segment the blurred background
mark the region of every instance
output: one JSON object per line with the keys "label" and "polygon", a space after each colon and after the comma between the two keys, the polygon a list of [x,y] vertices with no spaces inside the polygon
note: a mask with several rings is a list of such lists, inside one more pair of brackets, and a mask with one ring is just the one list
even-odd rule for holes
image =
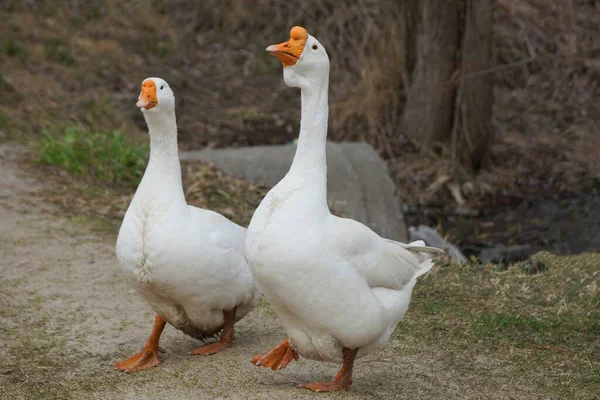
{"label": "blurred background", "polygon": [[[32,142],[37,161],[58,167],[47,175],[60,175],[65,168],[98,187],[117,190],[122,185],[135,187],[144,168],[146,124],[134,104],[142,79],[158,75],[169,82],[176,92],[180,145],[183,150],[288,143],[297,137],[300,112],[298,92],[283,85],[280,62],[264,53],[265,46],[286,40],[291,25],[302,24],[325,45],[331,59],[330,141],[368,141],[386,162],[398,189],[408,225],[429,224],[460,246],[466,255],[478,255],[482,249],[499,245],[527,244],[533,251],[544,248],[565,254],[599,248],[600,207],[597,196],[600,185],[600,61],[600,0],[494,0],[463,2],[361,0],[355,1],[308,0],[301,3],[278,0],[243,1],[121,0],[60,1],[2,0],[0,12],[0,132],[4,137]],[[117,219],[125,209],[122,205],[102,212]],[[96,154],[101,147],[109,154]]]}

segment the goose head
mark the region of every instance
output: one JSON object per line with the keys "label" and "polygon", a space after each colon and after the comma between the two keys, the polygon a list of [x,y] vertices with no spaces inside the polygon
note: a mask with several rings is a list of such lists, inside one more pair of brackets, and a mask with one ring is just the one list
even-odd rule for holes
{"label": "goose head", "polygon": [[141,94],[140,92],[136,106],[140,108],[143,113],[157,113],[164,110],[173,111],[175,106],[175,99],[174,94],[169,85],[165,80],[155,77],[147,78],[142,82]]}
{"label": "goose head", "polygon": [[309,34],[305,28],[298,26],[294,26],[290,32],[290,37],[288,41],[273,45],[267,47],[266,51],[280,60],[284,67],[284,80],[287,85],[291,87],[297,87],[301,89],[309,89],[316,86],[328,84],[329,75],[329,58],[325,49],[318,40]]}

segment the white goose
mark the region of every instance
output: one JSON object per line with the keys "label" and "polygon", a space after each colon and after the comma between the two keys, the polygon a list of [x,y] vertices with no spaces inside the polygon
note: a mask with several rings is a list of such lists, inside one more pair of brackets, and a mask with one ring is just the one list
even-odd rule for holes
{"label": "white goose", "polygon": [[289,338],[268,352],[252,359],[254,365],[282,369],[299,354],[307,358],[344,363],[333,381],[300,385],[314,391],[346,390],[351,384],[354,358],[368,354],[387,341],[408,309],[412,291],[418,277],[431,269],[433,261],[423,252],[442,252],[421,242],[405,244],[382,238],[367,227],[353,220],[340,218],[331,214],[327,206],[326,157],[326,142],[328,113],[329,58],[323,46],[303,28],[297,26],[291,29],[289,41],[268,47],[267,52],[279,58],[284,66],[284,79],[287,85],[301,89],[301,125],[297,150],[290,171],[265,197],[253,216],[246,236],[246,255],[259,287],[283,323]]}
{"label": "white goose", "polygon": [[198,340],[221,333],[219,341],[197,348],[192,354],[210,355],[230,346],[234,338],[234,323],[244,317],[255,305],[260,295],[244,255],[245,234],[246,230],[217,213],[187,205],[184,195],[178,151],[174,93],[166,82],[159,78],[149,78],[143,81],[141,93],[136,105],[140,107],[149,128],[150,142],[150,159],[142,180],[125,215],[116,244],[117,258],[129,281],[156,312],[155,324],[149,339],[141,352],[116,364],[115,368],[129,372],[149,368],[159,364],[159,339],[166,322]]}

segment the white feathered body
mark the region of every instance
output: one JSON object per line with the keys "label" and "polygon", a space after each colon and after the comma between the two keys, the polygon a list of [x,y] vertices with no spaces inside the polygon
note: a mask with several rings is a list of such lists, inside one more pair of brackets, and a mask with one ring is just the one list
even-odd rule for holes
{"label": "white feathered body", "polygon": [[[124,218],[117,241],[116,250],[118,261],[130,283],[150,306],[170,324],[191,336],[201,339],[215,334],[222,328],[224,321],[223,311],[236,308],[236,321],[245,316],[256,303],[261,294],[256,290],[254,279],[244,255],[246,230],[217,213],[187,205],[184,197],[176,143],[169,139],[151,137],[151,157],[148,167]],[[152,119],[146,116],[150,126]],[[161,127],[161,120],[155,123]]]}
{"label": "white feathered body", "polygon": [[[358,357],[368,354],[387,341],[406,312],[417,277],[430,269],[433,263],[425,254],[409,250],[407,245],[384,239],[365,226],[355,221],[334,216],[321,203],[304,179],[300,179],[292,174],[285,178],[269,192],[253,216],[247,235],[246,255],[261,290],[280,318],[295,349],[305,357],[320,360],[342,362],[342,347],[359,348]],[[420,242],[412,244],[419,247],[425,244]]]}

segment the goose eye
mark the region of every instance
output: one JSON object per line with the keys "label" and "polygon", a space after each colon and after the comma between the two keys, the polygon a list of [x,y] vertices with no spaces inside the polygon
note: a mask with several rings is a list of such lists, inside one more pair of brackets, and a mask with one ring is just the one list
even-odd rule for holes
{"label": "goose eye", "polygon": [[318,46],[317,45],[313,45],[312,48],[313,50],[317,50]]}
{"label": "goose eye", "polygon": [[162,84],[160,88],[162,91],[164,87]]}

